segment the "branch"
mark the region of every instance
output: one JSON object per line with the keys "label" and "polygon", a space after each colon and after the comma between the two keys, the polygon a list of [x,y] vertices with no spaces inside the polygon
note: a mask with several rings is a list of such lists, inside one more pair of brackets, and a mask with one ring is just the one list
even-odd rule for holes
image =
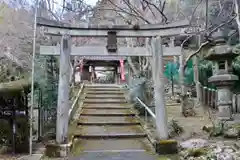
{"label": "branch", "polygon": [[[121,13],[125,13],[131,16],[142,19],[142,17],[138,15],[128,12],[123,9],[119,8],[120,9],[103,9],[99,8],[98,10],[112,11],[115,11],[117,14]],[[148,24],[150,24],[150,22],[146,20],[143,20]],[[120,16],[125,18],[123,19],[127,19],[122,15]]]}
{"label": "branch", "polygon": [[[240,34],[240,18],[239,11],[239,7],[240,3],[239,5],[238,0],[234,0],[235,6],[236,20],[236,21],[238,28],[239,36]],[[240,39],[240,36],[239,37]]]}
{"label": "branch", "polygon": [[[187,63],[191,58],[199,53],[202,49],[204,47],[210,43],[209,39],[207,42],[205,42],[202,44],[200,46],[196,51],[188,56],[185,61],[184,65],[184,69],[186,68],[187,64]],[[216,27],[209,32],[208,36],[212,34],[212,33],[225,25],[229,23],[233,20],[235,19],[236,15],[234,16],[229,20],[228,21],[221,24]],[[187,38],[181,45],[181,48],[185,42],[192,37],[194,36],[192,34],[192,36]]]}
{"label": "branch", "polygon": [[142,68],[143,68],[143,71],[146,71],[148,69],[149,63],[149,58],[147,57],[145,57],[145,63]]}
{"label": "branch", "polygon": [[196,49],[198,50],[188,56],[185,61],[184,66],[184,71],[187,65],[187,62],[194,56],[200,52],[203,48],[204,47],[210,43],[209,41],[202,43],[198,49]]}
{"label": "branch", "polygon": [[[164,20],[163,20],[166,23],[168,19],[167,18],[166,15],[163,12],[164,7],[163,7],[163,9],[161,10],[155,4],[148,1],[148,0],[142,0],[145,2],[149,5],[153,6],[161,15],[163,17]],[[165,5],[164,6],[165,6]]]}
{"label": "branch", "polygon": [[66,7],[65,4],[66,3],[65,0],[62,1],[63,5],[60,5],[58,2],[52,1],[53,4],[57,4],[56,5],[61,7],[62,9],[61,13],[62,15],[65,13],[63,13],[65,9],[68,11],[75,12],[73,13],[78,13],[81,17],[90,12],[94,10],[93,9],[90,5],[86,4],[83,0],[80,0],[81,4],[81,8],[80,6],[81,10],[79,11],[75,10],[71,8]]}
{"label": "branch", "polygon": [[[127,59],[128,63],[133,71],[134,75],[136,75],[137,74],[137,70],[132,61],[131,57],[128,57]],[[130,38],[126,38],[127,44],[132,47],[133,46],[133,42],[131,38],[129,39]]]}
{"label": "branch", "polygon": [[129,0],[123,0],[125,4],[129,7],[130,10],[134,12],[138,15],[141,15],[142,16],[140,11],[137,9],[139,8],[137,8],[132,4],[131,4]]}
{"label": "branch", "polygon": [[[129,5],[128,3],[124,3],[129,7],[129,10],[130,8],[132,12],[133,11],[137,14],[134,14],[123,9],[117,5],[113,2],[111,1],[113,0],[108,0],[110,3],[120,11],[122,11],[124,13],[128,14],[132,16],[137,17],[144,21],[148,24],[150,24],[150,21],[149,21],[142,16],[141,17],[140,13],[133,8],[132,9],[131,4]],[[113,10],[117,12],[117,10],[115,9],[110,9]]]}

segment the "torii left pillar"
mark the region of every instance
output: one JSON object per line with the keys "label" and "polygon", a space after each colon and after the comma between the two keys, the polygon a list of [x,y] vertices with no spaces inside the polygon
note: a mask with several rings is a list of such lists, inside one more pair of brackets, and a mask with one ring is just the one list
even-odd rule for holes
{"label": "torii left pillar", "polygon": [[68,116],[70,106],[69,99],[70,84],[69,80],[70,76],[70,65],[71,45],[71,37],[68,35],[63,35],[61,41],[60,60],[59,82],[58,91],[58,98],[57,113],[56,142],[59,144],[63,144],[67,143],[67,138],[68,126],[69,114]]}

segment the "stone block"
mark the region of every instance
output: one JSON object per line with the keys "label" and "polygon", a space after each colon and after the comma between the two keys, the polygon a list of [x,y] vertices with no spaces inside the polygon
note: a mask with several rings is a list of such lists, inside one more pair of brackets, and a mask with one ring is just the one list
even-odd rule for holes
{"label": "stone block", "polygon": [[18,158],[17,160],[41,160],[43,156],[42,154],[33,154],[31,155],[23,156]]}
{"label": "stone block", "polygon": [[57,158],[61,157],[65,157],[70,153],[71,147],[73,145],[69,144],[62,144],[50,143],[46,145],[45,155],[48,157],[57,157],[55,158],[59,157]]}
{"label": "stone block", "polygon": [[178,142],[175,140],[159,140],[161,141],[157,141],[155,145],[156,153],[160,154],[158,155],[174,154],[178,153]]}
{"label": "stone block", "polygon": [[208,124],[208,125],[203,126],[202,130],[209,133],[213,131],[214,127],[212,124]]}

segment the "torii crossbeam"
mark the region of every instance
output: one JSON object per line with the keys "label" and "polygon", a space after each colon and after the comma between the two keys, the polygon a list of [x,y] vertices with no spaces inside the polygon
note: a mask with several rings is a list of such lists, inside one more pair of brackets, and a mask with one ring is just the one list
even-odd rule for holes
{"label": "torii crossbeam", "polygon": [[113,31],[117,33],[117,37],[144,37],[165,36],[172,36],[182,34],[184,34],[185,29],[189,26],[189,21],[183,20],[185,21],[176,21],[172,23],[166,24],[158,24],[136,25],[110,25],[112,26],[106,25],[75,25],[67,23],[63,23],[42,18],[39,17],[37,20],[37,25],[45,28],[43,30],[45,34],[52,35],[56,35],[60,36],[66,34],[70,35],[72,37],[107,37],[109,31]]}
{"label": "torii crossbeam", "polygon": [[[117,51],[118,52],[112,53],[114,52],[109,53],[105,46],[86,46],[78,47],[72,46],[71,51],[71,55],[74,56],[100,56],[104,57],[113,56],[117,57],[118,56],[152,56],[151,52],[148,51],[146,47],[119,47]],[[40,54],[43,55],[60,55],[60,46],[40,46]],[[163,56],[179,56],[181,53],[181,47],[163,47]]]}

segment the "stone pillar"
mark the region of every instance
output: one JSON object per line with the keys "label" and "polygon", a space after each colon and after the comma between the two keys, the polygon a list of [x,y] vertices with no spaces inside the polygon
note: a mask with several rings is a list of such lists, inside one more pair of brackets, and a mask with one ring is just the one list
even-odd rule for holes
{"label": "stone pillar", "polygon": [[120,84],[121,82],[121,71],[119,70],[121,70],[119,65],[117,68],[117,83]]}
{"label": "stone pillar", "polygon": [[214,103],[215,99],[215,90],[213,89],[211,89],[211,107],[214,108],[214,107],[215,101]]}
{"label": "stone pillar", "polygon": [[115,82],[113,83],[117,84],[118,82],[118,81],[117,77],[118,79],[117,68],[116,66],[115,68],[114,71],[115,69],[114,74],[114,78]]}
{"label": "stone pillar", "polygon": [[62,144],[67,143],[67,137],[68,129],[69,117],[68,112],[70,107],[69,98],[69,91],[70,85],[69,81],[70,73],[70,66],[69,61],[70,63],[71,47],[71,37],[67,35],[63,35],[65,36],[62,36],[61,44],[60,57],[60,65],[59,76],[58,95],[57,113],[56,132],[56,141],[58,144]]}
{"label": "stone pillar", "polygon": [[237,113],[236,99],[237,98],[236,94],[233,94],[232,99],[232,107],[233,113]]}
{"label": "stone pillar", "polygon": [[91,84],[92,82],[92,76],[93,68],[91,64],[89,67],[89,78]]}
{"label": "stone pillar", "polygon": [[179,59],[179,57],[177,56],[172,57],[174,58],[174,63],[178,63]]}
{"label": "stone pillar", "polygon": [[207,95],[206,97],[207,93],[207,87],[203,87],[203,105],[206,105],[207,99],[206,100]]}
{"label": "stone pillar", "polygon": [[238,93],[237,95],[237,102],[236,103],[237,107],[236,105],[237,111],[237,113],[240,113],[240,95]]}
{"label": "stone pillar", "polygon": [[154,86],[154,92],[155,106],[156,122],[157,136],[159,140],[165,140],[169,138],[168,132],[167,121],[167,112],[165,103],[164,92],[165,88],[164,85],[163,64],[163,54],[162,41],[161,37],[153,38],[151,44],[153,57],[152,58],[152,71]]}

